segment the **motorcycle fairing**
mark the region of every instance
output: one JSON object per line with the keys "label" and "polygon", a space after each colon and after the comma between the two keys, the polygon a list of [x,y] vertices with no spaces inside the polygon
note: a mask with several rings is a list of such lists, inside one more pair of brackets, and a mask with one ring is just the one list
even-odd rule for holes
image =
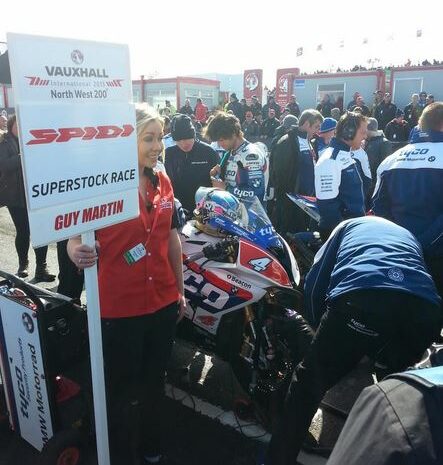
{"label": "motorcycle fairing", "polygon": [[262,278],[267,278],[270,286],[274,285],[292,288],[292,284],[286,271],[280,263],[270,254],[261,248],[245,240],[241,239],[239,243],[239,251],[237,261],[238,269],[245,269],[249,272],[259,273]]}

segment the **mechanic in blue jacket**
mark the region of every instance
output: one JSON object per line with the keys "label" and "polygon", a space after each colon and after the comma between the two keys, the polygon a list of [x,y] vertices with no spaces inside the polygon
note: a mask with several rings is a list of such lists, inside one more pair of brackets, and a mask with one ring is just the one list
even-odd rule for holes
{"label": "mechanic in blue jacket", "polygon": [[352,155],[352,148],[360,147],[367,134],[367,119],[359,113],[347,112],[338,122],[336,130],[336,137],[332,139],[329,147],[323,151],[315,167],[315,190],[320,217],[319,228],[322,239],[326,240],[333,228],[343,220],[346,219],[365,215],[365,197],[362,173],[358,164]]}
{"label": "mechanic in blue jacket", "polygon": [[434,283],[425,266],[420,245],[409,231],[385,219],[373,216],[348,219],[336,227],[327,241],[316,255],[313,266],[306,278],[305,289],[306,318],[317,329],[311,344],[302,361],[295,369],[282,414],[269,447],[266,465],[295,465],[297,456],[312,419],[325,393],[354,368],[365,355],[374,359],[378,379],[389,373],[403,370],[420,359],[427,347],[439,336],[442,320],[440,301]]}
{"label": "mechanic in blue jacket", "polygon": [[377,171],[377,182],[373,197],[373,210],[375,214],[388,219],[404,227],[413,233],[421,244],[428,265],[441,295],[443,295],[443,137],[443,102],[435,102],[424,109],[419,121],[419,128],[422,134],[426,133],[427,137],[417,138],[415,142],[404,147],[385,159],[380,165]]}

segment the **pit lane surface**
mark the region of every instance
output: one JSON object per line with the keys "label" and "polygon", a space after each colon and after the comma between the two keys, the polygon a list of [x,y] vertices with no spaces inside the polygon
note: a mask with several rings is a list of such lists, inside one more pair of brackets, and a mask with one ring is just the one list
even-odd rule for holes
{"label": "pit lane surface", "polygon": [[[168,437],[168,454],[176,465],[255,465],[259,456],[269,440],[269,436],[256,420],[250,419],[242,421],[233,413],[234,401],[245,396],[227,364],[209,354],[204,354],[188,343],[178,340],[175,345],[168,376],[167,393],[164,416],[162,420]],[[362,364],[359,368],[335,388],[328,393],[326,401],[344,411],[348,411],[363,387],[371,382],[366,365]],[[31,464],[37,463],[37,455],[32,448],[18,438],[3,426],[0,430],[0,465]],[[339,412],[331,413],[330,409],[323,409],[316,417],[311,428],[314,437],[318,440],[322,449],[331,449],[345,420]],[[6,208],[0,208],[0,270],[14,273],[18,266],[14,245],[15,231]],[[318,455],[302,453],[299,459],[304,465],[320,465],[325,463],[326,459]],[[58,270],[55,245],[50,245],[48,255],[48,264],[50,271],[56,274]],[[87,456],[84,465],[96,464],[95,449],[92,444],[87,451]],[[31,283],[35,266],[34,254],[30,250],[30,278]],[[43,287],[55,289],[56,283],[38,283]]]}

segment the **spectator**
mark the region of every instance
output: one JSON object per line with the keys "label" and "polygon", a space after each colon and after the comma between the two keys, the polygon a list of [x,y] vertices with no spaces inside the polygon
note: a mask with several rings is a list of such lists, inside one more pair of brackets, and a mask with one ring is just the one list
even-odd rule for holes
{"label": "spectator", "polygon": [[[442,316],[439,307],[440,302],[433,282],[426,268],[418,242],[409,231],[390,222],[372,216],[343,221],[316,255],[313,266],[306,278],[304,291],[305,315],[316,331],[311,344],[303,359],[295,369],[282,412],[274,431],[265,461],[265,465],[294,465],[312,419],[325,393],[354,368],[364,356],[372,358],[378,379],[382,379],[386,374],[398,372],[419,361],[427,347],[438,338],[442,321]],[[411,461],[403,461],[399,454],[394,454],[389,464],[426,463],[411,457]],[[373,423],[366,418],[367,423],[365,432],[370,431]],[[359,456],[358,450],[346,455],[354,458]],[[341,465],[355,463],[351,461],[335,461]],[[367,461],[358,462],[374,465],[380,462]],[[389,418],[384,421],[392,427]],[[355,442],[352,447],[359,448]]]}
{"label": "spectator", "polygon": [[275,205],[273,223],[277,230],[284,235],[288,232],[296,232],[305,231],[308,223],[307,216],[287,198],[287,193],[311,196],[315,193],[314,180],[314,166],[316,157],[310,141],[320,128],[324,118],[318,110],[308,109],[301,114],[298,127],[290,129],[288,133],[278,140],[271,153],[270,160],[270,181],[275,190]]}
{"label": "spectator", "polygon": [[269,108],[268,113],[268,118],[263,121],[261,133],[262,138],[266,141],[267,145],[270,144],[274,136],[276,128],[280,125],[280,123],[276,116],[275,110],[273,108]]}
{"label": "spectator", "polygon": [[320,129],[313,139],[312,144],[317,160],[320,155],[329,145],[332,139],[335,135],[337,122],[334,118],[326,117],[321,124]]}
{"label": "spectator", "polygon": [[269,109],[273,109],[277,118],[279,118],[281,113],[281,109],[279,105],[275,102],[275,99],[271,94],[268,98],[267,104],[264,105],[262,109],[262,116],[264,121],[268,117],[269,113]]}
{"label": "spectator", "polygon": [[176,114],[177,110],[176,109],[171,103],[169,100],[165,100],[165,109],[169,109],[169,114],[168,116],[172,117]]}
{"label": "spectator", "polygon": [[419,99],[418,106],[419,106],[421,110],[420,114],[421,116],[421,113],[426,106],[427,102],[427,94],[425,91],[421,91],[419,94]]}
{"label": "spectator", "polygon": [[261,114],[262,110],[262,106],[258,99],[256,95],[253,95],[251,101],[251,106],[254,117],[256,118],[257,114]]}
{"label": "spectator", "polygon": [[279,119],[279,121],[281,124],[286,116],[291,114],[289,108],[286,107],[283,111]]}
{"label": "spectator", "polygon": [[299,118],[300,114],[300,110],[298,102],[296,101],[296,97],[295,95],[291,95],[289,102],[286,106],[287,109],[289,109],[289,113]]}
{"label": "spectator", "polygon": [[357,99],[361,94],[359,92],[355,92],[353,96],[353,99],[349,102],[347,106],[347,110],[350,111],[356,106],[357,106]]}
{"label": "spectator", "polygon": [[[171,125],[171,121],[169,117],[163,117],[164,124],[163,129],[163,140],[164,148],[165,150],[170,147],[175,145],[175,141],[172,138],[171,132],[170,131]],[[164,153],[162,157],[163,159],[164,162]]]}
{"label": "spectator", "polygon": [[203,127],[201,122],[197,121],[197,120],[194,114],[191,114],[190,117],[191,120],[196,132],[196,139],[201,140],[202,136],[202,129]]}
{"label": "spectator", "polygon": [[257,142],[260,137],[260,128],[256,121],[254,120],[252,110],[247,110],[245,114],[245,120],[242,126],[242,130],[244,134],[245,139],[251,142]]}
{"label": "spectator", "polygon": [[352,112],[348,112],[340,118],[336,130],[336,137],[331,140],[330,147],[323,151],[315,167],[315,190],[320,217],[319,230],[323,239],[327,238],[333,229],[342,221],[346,219],[365,215],[365,202],[363,184],[358,165],[352,156],[351,151],[353,147],[360,147],[367,134],[367,120],[363,115]]}
{"label": "spectator", "polygon": [[208,115],[208,107],[203,103],[201,98],[197,98],[196,100],[196,104],[195,108],[194,113],[196,120],[197,121],[203,125],[204,125],[207,119]]}
{"label": "spectator", "polygon": [[331,117],[337,121],[339,120],[341,116],[341,112],[339,108],[335,107],[331,109]]}
{"label": "spectator", "polygon": [[318,104],[316,108],[325,118],[327,117],[331,117],[331,111],[333,107],[333,104],[331,103],[329,94],[324,94],[322,99],[320,103]]}
{"label": "spectator", "polygon": [[435,102],[434,96],[432,94],[428,94],[426,98],[426,106],[430,105],[430,104]]}
{"label": "spectator", "polygon": [[109,425],[109,443],[113,465],[133,465],[141,463],[162,463],[162,445],[163,428],[160,419],[165,415],[164,404],[165,373],[173,346],[176,324],[184,315],[186,304],[184,296],[181,243],[177,232],[178,222],[171,183],[165,173],[153,171],[162,149],[162,119],[137,110],[137,129],[139,180],[139,215],[135,218],[100,229],[95,232],[100,254],[92,247],[82,244],[80,237],[70,238],[68,244],[68,253],[75,266],[82,269],[95,265],[98,260],[98,281],[103,341],[103,352]]}
{"label": "spectator", "polygon": [[404,118],[404,113],[401,109],[397,109],[396,115],[394,119],[386,125],[385,134],[387,139],[394,143],[396,143],[395,147],[399,148],[407,144],[408,139],[410,131],[410,127],[408,123]]}
{"label": "spectator", "polygon": [[[15,246],[18,257],[19,266],[16,274],[20,277],[27,277],[29,264],[28,255],[30,243],[30,234],[28,214],[27,210],[24,183],[22,173],[21,158],[18,135],[16,116],[14,115],[7,120],[7,132],[0,136],[0,206],[5,206],[7,207],[16,230]],[[56,276],[48,272],[46,260],[48,246],[43,246],[34,249],[36,261],[35,278],[35,282],[50,282],[54,281]]]}
{"label": "spectator", "polygon": [[352,111],[355,111],[355,108],[360,108],[363,115],[364,116],[368,117],[370,116],[370,112],[369,108],[365,105],[363,97],[360,95],[359,95],[356,100],[356,104],[352,109]]}
{"label": "spectator", "polygon": [[287,114],[283,119],[281,124],[276,129],[274,135],[274,137],[271,143],[270,149],[272,150],[272,148],[278,141],[281,137],[288,133],[290,129],[297,127],[299,122],[298,118],[291,114]]}
{"label": "spectator", "polygon": [[189,116],[194,113],[194,112],[190,104],[190,100],[186,98],[184,106],[181,107],[179,112],[182,114],[188,115]]}
{"label": "spectator", "polygon": [[188,212],[192,212],[195,207],[194,195],[198,188],[202,186],[211,187],[210,171],[218,162],[218,155],[208,144],[199,141],[195,139],[196,133],[191,119],[185,115],[178,115],[172,120],[171,129],[171,135],[177,145],[167,148],[165,154],[165,168],[174,189],[175,197],[179,199],[183,206]]}
{"label": "spectator", "polygon": [[391,102],[391,94],[388,92],[386,92],[383,100],[377,107],[375,113],[375,117],[378,123],[378,128],[384,131],[385,128],[389,121],[391,121],[395,116],[397,108],[396,105]]}
{"label": "spectator", "polygon": [[443,295],[443,197],[441,190],[443,183],[443,112],[443,102],[436,102],[426,107],[420,118],[419,123],[420,130],[426,132],[427,136],[424,142],[419,141],[399,150],[384,160],[380,165],[377,171],[377,183],[373,198],[373,209],[375,214],[388,219],[404,227],[413,233],[422,245],[425,258],[441,295]]}
{"label": "spectator", "polygon": [[415,92],[411,97],[411,101],[404,109],[405,119],[411,128],[415,127],[418,123],[419,118],[422,110],[419,105],[419,95]]}
{"label": "spectator", "polygon": [[371,173],[372,183],[372,191],[375,186],[377,169],[380,164],[386,157],[392,153],[392,143],[387,139],[382,131],[378,129],[378,121],[374,118],[369,118],[368,121],[367,135],[365,147],[365,150],[368,156]]}
{"label": "spectator", "polygon": [[230,94],[230,101],[227,106],[226,109],[227,112],[232,111],[235,116],[239,119],[239,120],[241,124],[244,120],[244,110],[235,93]]}
{"label": "spectator", "polygon": [[252,111],[252,106],[248,105],[246,99],[244,98],[243,97],[240,101],[241,106],[242,104],[243,115],[244,119],[246,116],[246,112],[248,111]]}
{"label": "spectator", "polygon": [[375,111],[377,107],[383,100],[384,95],[383,91],[379,90],[377,90],[373,92],[374,98],[373,103],[371,107],[371,116],[374,117],[375,115]]}

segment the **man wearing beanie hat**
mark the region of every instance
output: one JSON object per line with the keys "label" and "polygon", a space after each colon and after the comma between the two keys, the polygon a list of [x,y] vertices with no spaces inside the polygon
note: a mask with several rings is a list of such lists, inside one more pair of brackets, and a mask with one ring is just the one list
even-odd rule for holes
{"label": "man wearing beanie hat", "polygon": [[394,119],[387,124],[385,131],[386,138],[392,142],[396,150],[402,147],[407,144],[408,139],[410,131],[410,127],[408,123],[404,118],[404,113],[401,109],[397,109],[396,115]]}
{"label": "man wearing beanie hat", "polygon": [[171,137],[177,144],[166,149],[165,154],[165,168],[167,173],[171,180],[175,196],[179,199],[185,209],[192,212],[195,207],[195,193],[199,187],[204,186],[208,187],[212,186],[210,175],[210,171],[218,162],[218,156],[215,150],[207,144],[196,139],[196,134],[195,129],[189,116],[181,114],[177,114],[172,120],[171,125]]}
{"label": "man wearing beanie hat", "polygon": [[317,156],[318,157],[322,151],[328,147],[331,140],[334,137],[337,124],[337,122],[334,118],[328,117],[323,120],[323,121],[318,132],[312,141],[313,148]]}

